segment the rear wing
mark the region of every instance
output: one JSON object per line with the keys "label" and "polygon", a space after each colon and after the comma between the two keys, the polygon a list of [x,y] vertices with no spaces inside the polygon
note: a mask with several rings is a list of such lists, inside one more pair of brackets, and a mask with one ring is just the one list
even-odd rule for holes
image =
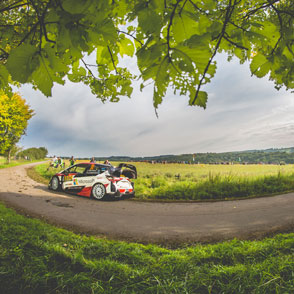
{"label": "rear wing", "polygon": [[117,169],[120,170],[120,173],[125,176],[131,179],[136,179],[137,177],[137,170],[135,166],[130,164],[124,163],[120,163]]}

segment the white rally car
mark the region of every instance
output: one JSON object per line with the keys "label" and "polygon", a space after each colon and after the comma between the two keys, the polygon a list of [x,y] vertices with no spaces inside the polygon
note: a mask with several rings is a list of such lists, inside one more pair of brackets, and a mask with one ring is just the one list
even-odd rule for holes
{"label": "white rally car", "polygon": [[134,196],[134,184],[129,180],[133,178],[137,178],[137,174],[136,167],[129,164],[121,163],[118,167],[114,167],[111,165],[92,163],[78,163],[54,175],[51,179],[49,185],[49,189],[56,191],[61,190],[78,195],[88,197],[92,197],[98,200],[104,199],[108,196],[121,197],[125,195]]}

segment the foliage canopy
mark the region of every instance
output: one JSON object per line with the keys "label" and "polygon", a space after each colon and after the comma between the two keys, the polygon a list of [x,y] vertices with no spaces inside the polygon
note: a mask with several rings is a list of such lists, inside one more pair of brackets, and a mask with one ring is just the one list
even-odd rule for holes
{"label": "foliage canopy", "polygon": [[27,158],[31,160],[36,160],[43,159],[47,156],[48,152],[48,151],[46,147],[42,147],[36,148],[38,147],[33,147],[21,151],[17,153],[17,157],[20,158]]}
{"label": "foliage canopy", "polygon": [[7,94],[0,93],[0,153],[8,152],[8,159],[11,150],[19,140],[25,133],[28,124],[28,120],[33,116],[33,112],[26,103],[26,102],[19,94],[15,94],[11,96],[5,95]]}
{"label": "foliage canopy", "polygon": [[[12,83],[30,83],[49,97],[54,83],[64,84],[66,78],[73,82],[81,82],[89,86],[92,92],[103,101],[109,100],[113,102],[118,101],[120,96],[132,96],[132,81],[137,77],[126,67],[122,66],[124,56],[136,56],[142,89],[151,81],[154,87],[153,98],[155,108],[160,105],[169,85],[177,94],[190,96],[189,104],[206,107],[207,93],[201,90],[203,86],[211,81],[216,71],[215,55],[223,51],[228,54],[229,58],[236,57],[243,63],[249,61],[251,73],[258,77],[269,76],[278,89],[283,86],[294,89],[294,27],[293,23],[294,5],[292,0],[118,0],[84,0],[3,0],[0,5],[0,86],[8,91]],[[96,54],[96,61],[93,65],[86,56]]]}

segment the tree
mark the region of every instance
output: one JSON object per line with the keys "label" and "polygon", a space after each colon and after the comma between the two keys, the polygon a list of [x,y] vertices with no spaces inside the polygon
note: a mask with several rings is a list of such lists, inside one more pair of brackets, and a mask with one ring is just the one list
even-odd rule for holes
{"label": "tree", "polygon": [[[161,103],[168,87],[172,87],[174,91],[181,95],[190,95],[189,104],[206,107],[207,93],[201,89],[205,84],[209,83],[215,74],[217,66],[215,59],[217,53],[226,52],[229,59],[235,56],[243,63],[248,60],[252,75],[263,77],[267,75],[274,82],[277,89],[284,86],[288,89],[294,89],[294,5],[292,0],[118,0],[24,0],[2,0],[0,7],[0,86],[9,92],[9,85],[16,83],[30,83],[49,97],[54,83],[64,84],[66,76],[71,82],[82,82],[90,87],[93,93],[103,101],[109,100],[113,102],[118,101],[120,96],[131,96],[133,79],[138,78],[122,65],[121,60],[126,56],[136,55],[142,89],[151,81],[154,87],[153,98],[155,108]],[[96,62],[90,62],[94,53],[96,57]]]}
{"label": "tree", "polygon": [[3,155],[7,158],[7,159],[8,164],[10,162],[10,158],[14,156],[16,156],[17,153],[21,152],[22,148],[22,147],[15,145],[12,146],[12,147],[5,151]]}
{"label": "tree", "polygon": [[28,120],[33,116],[34,112],[29,107],[24,99],[18,94],[14,94],[11,96],[2,93],[0,96],[0,153],[5,153],[9,164],[11,153],[15,147],[15,145],[24,134],[28,124]]}
{"label": "tree", "polygon": [[37,159],[43,159],[47,156],[48,152],[48,151],[45,147],[41,147],[37,148],[35,147],[31,147],[33,148],[29,148],[21,151],[16,155],[20,158],[29,158],[30,160]]}

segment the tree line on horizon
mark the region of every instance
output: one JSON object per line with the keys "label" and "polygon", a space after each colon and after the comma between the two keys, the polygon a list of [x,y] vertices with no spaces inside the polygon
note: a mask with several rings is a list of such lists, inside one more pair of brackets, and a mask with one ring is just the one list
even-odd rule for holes
{"label": "tree line on horizon", "polygon": [[[231,163],[248,164],[294,164],[294,147],[286,148],[261,150],[239,151],[234,152],[212,153],[209,152],[205,153],[183,154],[179,155],[162,155],[158,156],[138,157],[121,156],[99,157],[94,157],[98,161],[103,161],[107,159],[110,161],[136,161],[143,162],[141,161],[153,162],[184,163],[198,164],[196,163],[211,164],[227,164]],[[82,159],[89,159],[87,158],[79,158]]]}
{"label": "tree line on horizon", "polygon": [[[11,150],[11,156],[15,158],[16,159],[35,160],[38,160],[43,159],[47,156],[48,152],[47,148],[45,147],[34,147],[28,148],[23,150],[21,147],[15,146]],[[4,153],[0,153],[0,155],[1,155],[7,158],[7,156],[6,152],[2,152]]]}
{"label": "tree line on horizon", "polygon": [[31,147],[33,148],[28,148],[17,153],[16,156],[17,158],[21,158],[31,160],[36,160],[43,159],[47,156],[48,152],[47,148],[46,147],[42,147],[36,148],[38,147]]}

